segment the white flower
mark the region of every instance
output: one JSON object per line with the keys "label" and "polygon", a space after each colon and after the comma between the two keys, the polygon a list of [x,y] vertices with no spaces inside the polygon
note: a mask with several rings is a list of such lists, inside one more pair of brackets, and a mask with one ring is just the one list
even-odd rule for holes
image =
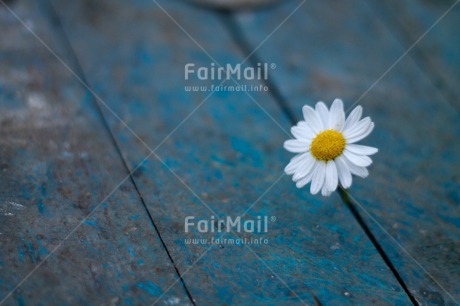
{"label": "white flower", "polygon": [[367,166],[371,165],[372,161],[368,156],[378,152],[377,148],[354,144],[370,134],[375,125],[368,116],[361,120],[362,106],[357,106],[346,119],[341,99],[335,99],[329,111],[323,102],[317,102],[315,109],[305,105],[302,110],[305,121],[301,121],[295,126],[290,129],[295,139],[287,140],[284,144],[284,148],[289,151],[298,154],[293,157],[285,169],[286,174],[293,175],[293,180],[299,189],[311,182],[310,190],[312,194],[316,194],[321,190],[323,196],[329,196],[337,187],[339,182],[344,189],[352,185],[352,174],[365,178],[368,174]]}

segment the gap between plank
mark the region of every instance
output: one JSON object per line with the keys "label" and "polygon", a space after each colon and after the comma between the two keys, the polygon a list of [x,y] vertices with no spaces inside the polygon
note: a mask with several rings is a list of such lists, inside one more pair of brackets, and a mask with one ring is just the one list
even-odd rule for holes
{"label": "gap between plank", "polygon": [[386,264],[390,269],[399,283],[406,293],[411,301],[415,306],[419,305],[414,296],[410,292],[406,285],[401,276],[394,265],[392,264],[390,259],[381,246],[377,241],[377,240],[363,219],[354,205],[347,192],[341,187],[339,187],[338,190],[340,196],[347,206],[368,237],[371,241],[383,259]]}
{"label": "gap between plank", "polygon": [[[90,97],[93,103],[106,131],[107,132],[116,151],[123,165],[130,177],[130,180],[136,191],[146,213],[157,234],[166,253],[173,266],[176,273],[191,303],[195,306],[197,306],[184,280],[181,275],[177,266],[157,226],[135,181],[127,163],[124,158],[121,150],[99,105],[94,97]],[[55,32],[70,56],[71,63],[76,72],[87,86],[90,87],[79,61],[66,34],[61,21],[52,4],[48,2],[48,0],[41,1],[41,5],[45,15],[53,26],[54,25],[56,29]]]}
{"label": "gap between plank", "polygon": [[[414,306],[419,304],[411,293],[395,267],[381,246],[378,242],[368,226],[350,199],[345,191],[340,188],[338,190],[340,197],[375,248],[402,288]],[[243,33],[241,28],[235,20],[234,14],[231,11],[223,10],[220,13],[228,30],[236,43],[245,54],[251,54],[251,55],[248,59],[249,64],[253,67],[256,67],[261,61],[255,53],[251,53],[251,46]],[[287,101],[277,86],[270,79],[261,81],[269,88],[269,92],[270,92],[283,113],[289,118],[291,124],[295,125],[298,121],[294,113],[289,106]]]}
{"label": "gap between plank", "polygon": [[[438,69],[431,58],[418,43],[408,54],[414,61],[416,65],[445,99],[459,114],[460,112],[460,105],[459,105],[453,101],[460,101],[460,96],[455,91],[449,81],[445,80],[450,77],[441,73],[440,69]],[[372,4],[365,2],[370,9],[377,16],[381,23],[403,48],[403,49],[407,49],[415,39],[399,20],[391,10],[388,10],[387,4],[383,3],[376,4],[376,2],[372,2]],[[395,32],[399,33],[401,35],[397,35]],[[424,40],[424,33],[422,36]],[[385,11],[386,13],[380,14]]]}

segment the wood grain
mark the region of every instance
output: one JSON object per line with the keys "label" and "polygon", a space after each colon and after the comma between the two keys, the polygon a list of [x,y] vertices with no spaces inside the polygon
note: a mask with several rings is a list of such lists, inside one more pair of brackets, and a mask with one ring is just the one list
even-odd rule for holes
{"label": "wood grain", "polygon": [[[2,305],[145,305],[161,295],[171,283],[179,278],[167,255],[131,181],[125,179],[128,173],[92,101],[92,97],[73,76],[4,6],[0,3],[0,21],[2,32],[0,36],[0,170],[0,298]],[[11,3],[11,9],[60,57],[72,66],[68,51],[54,31],[51,23],[35,1]],[[179,284],[164,295],[163,303],[176,302],[191,304],[183,287]],[[7,295],[36,267],[34,271],[11,296]],[[109,199],[103,200],[119,183],[123,183]],[[81,226],[72,233],[82,220]]]}
{"label": "wood grain", "polygon": [[401,1],[388,0],[371,2],[382,20],[392,31],[405,48],[414,47],[410,54],[421,68],[445,97],[447,101],[460,111],[460,89],[458,85],[460,78],[460,38],[458,31],[460,24],[460,2],[451,0],[437,1],[428,0],[420,1],[405,0]]}
{"label": "wood grain", "polygon": [[[289,109],[299,118],[302,105],[322,100],[330,104],[334,98],[341,97],[349,108],[357,99],[364,108],[364,115],[372,117],[376,124],[375,130],[365,143],[378,147],[381,151],[375,156],[368,180],[355,179],[351,191],[352,197],[359,202],[356,206],[413,295],[421,304],[440,305],[454,305],[460,298],[460,288],[457,281],[460,277],[459,192],[460,147],[458,143],[460,129],[457,112],[437,87],[433,86],[430,79],[409,56],[402,58],[391,70],[392,65],[404,54],[405,50],[365,3],[358,1],[337,2],[333,1],[313,2],[307,1],[280,29],[257,50],[258,61],[277,62],[277,71],[271,77],[283,101],[289,105]],[[251,47],[258,46],[269,33],[293,11],[300,1],[291,1],[280,6],[276,10],[238,14],[237,20]],[[398,244],[384,232],[382,228],[396,240]],[[360,206],[370,213],[370,217]]]}
{"label": "wood grain", "polygon": [[[264,109],[259,108],[244,92],[216,92],[163,144],[163,139],[206,98],[209,92],[185,92],[184,85],[201,84],[197,79],[188,82],[184,80],[184,64],[194,63],[198,66],[208,66],[212,63],[201,47],[222,64],[235,64],[243,60],[244,56],[224,25],[223,16],[176,1],[159,1],[162,8],[196,40],[196,45],[162,9],[150,1],[101,1],[96,5],[55,1],[54,5],[91,85],[101,97],[151,149],[161,144],[156,152],[164,163],[153,157],[135,175],[135,181],[181,273],[194,299],[199,305],[244,304],[265,304],[272,305],[299,304],[300,300],[313,305],[315,296],[320,303],[331,305],[358,304],[410,304],[408,298],[365,234],[337,195],[326,199],[310,196],[307,190],[297,190],[286,176],[264,195],[267,190],[280,176],[290,156],[281,146],[288,137],[277,124],[288,130],[290,123],[270,94],[265,92],[250,93]],[[240,215],[262,195],[262,199],[248,212],[248,217],[276,216],[267,234],[244,234],[249,238],[263,237],[269,240],[269,245],[251,246],[258,257],[242,245],[214,246],[201,258],[208,245],[187,245],[183,238],[216,238],[216,234],[184,233],[184,217],[193,215],[198,219],[208,219],[215,213],[222,217]],[[132,167],[150,151],[109,112],[105,111],[106,118],[128,164]],[[277,122],[270,120],[265,111]],[[202,201],[215,212],[210,211]]]}

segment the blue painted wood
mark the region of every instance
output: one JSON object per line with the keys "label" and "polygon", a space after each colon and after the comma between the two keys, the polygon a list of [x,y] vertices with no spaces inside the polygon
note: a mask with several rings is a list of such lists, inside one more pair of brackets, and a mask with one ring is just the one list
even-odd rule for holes
{"label": "blue painted wood", "polygon": [[[371,116],[377,127],[366,142],[380,149],[370,170],[370,176],[367,180],[356,179],[350,191],[353,198],[358,201],[355,205],[417,301],[422,304],[437,305],[454,305],[460,298],[459,282],[460,232],[459,188],[460,146],[458,141],[460,134],[458,114],[410,56],[404,58],[377,83],[360,101],[366,115]],[[296,116],[300,117],[302,104],[314,104],[318,99],[330,103],[336,97],[343,98],[347,107],[360,98],[405,51],[396,39],[378,19],[371,9],[361,1],[334,2],[330,1],[320,2],[308,1],[256,52],[261,61],[277,62],[277,71],[271,75],[271,79]],[[301,1],[290,1],[272,11],[250,12],[238,14],[238,22],[252,47],[259,45],[268,34],[294,10]],[[403,250],[384,232],[382,228],[396,240]],[[361,209],[360,204],[370,215]]]}
{"label": "blue painted wood", "polygon": [[408,0],[398,1],[388,0],[386,1],[373,1],[374,6],[380,17],[399,39],[403,43],[404,47],[408,48],[417,42],[410,54],[415,59],[422,70],[426,72],[434,84],[444,95],[449,102],[460,111],[460,89],[458,85],[460,78],[460,36],[458,32],[460,25],[460,4],[455,1],[418,1]]}
{"label": "blue painted wood", "polygon": [[[103,200],[128,173],[115,149],[89,94],[59,61],[34,38],[4,6],[0,3],[0,68],[0,305],[147,305],[165,292],[170,283],[179,278],[161,243],[131,182],[127,179],[107,201]],[[38,7],[38,1],[18,1],[10,7],[56,53],[72,66],[68,51],[54,32],[50,22]],[[183,287],[179,285],[170,290],[164,297],[165,302],[190,303]],[[48,256],[79,223],[95,208],[99,208],[49,257]],[[34,268],[38,268],[12,295],[8,295]]]}
{"label": "blue painted wood", "polygon": [[[361,304],[410,304],[407,296],[337,194],[329,198],[313,197],[305,190],[298,190],[286,176],[264,194],[279,177],[290,156],[281,146],[287,136],[246,94],[239,92],[221,92],[213,94],[179,129],[175,129],[206,97],[210,92],[187,92],[184,86],[202,84],[197,79],[184,81],[184,67],[188,62],[200,66],[211,66],[211,60],[157,5],[148,0],[135,2],[117,1],[101,1],[93,5],[76,2],[53,2],[90,83],[103,100],[114,110],[151,149],[161,145],[156,153],[178,177],[173,174],[154,156],[134,174],[135,181],[194,299],[199,305],[242,304],[246,305],[259,304],[276,305],[299,304],[299,299],[313,305],[315,296],[319,302],[328,305]],[[219,237],[213,233],[184,232],[184,219],[188,216],[209,220],[214,213],[207,209],[201,200],[221,217],[241,215],[261,195],[265,195],[248,213],[247,219],[261,216],[276,217],[265,234],[243,234],[249,238],[264,238],[269,240],[269,245],[251,245],[256,255],[242,245],[225,245],[213,247],[202,257],[209,246],[185,243],[186,238],[206,238]],[[232,39],[219,15],[177,1],[159,1],[162,7],[210,54],[221,64],[237,64],[245,57]],[[105,115],[128,164],[133,168],[150,152],[106,109]],[[282,127],[288,130],[291,124],[268,92],[250,93]],[[172,130],[174,135],[163,142]],[[209,80],[205,85],[218,84]],[[191,188],[184,187],[181,180]]]}

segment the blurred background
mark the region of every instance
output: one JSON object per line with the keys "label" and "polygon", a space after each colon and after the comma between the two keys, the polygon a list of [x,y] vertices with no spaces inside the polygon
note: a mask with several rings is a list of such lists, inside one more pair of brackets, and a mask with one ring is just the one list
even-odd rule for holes
{"label": "blurred background", "polygon": [[[460,298],[460,128],[459,124],[460,92],[460,8],[459,1],[400,0],[369,1],[255,0],[100,0],[94,1],[0,0],[0,305],[458,305]],[[335,193],[330,197],[312,196],[307,188],[299,190],[282,171],[292,156],[283,149],[283,142],[291,137],[289,128],[302,118],[301,107],[323,101],[329,106],[335,98],[343,99],[347,113],[358,104],[377,126],[365,143],[380,149],[366,179],[355,178],[348,194]],[[205,220],[241,216],[254,219],[265,216],[271,219],[267,233],[207,233],[183,231],[186,216]],[[265,244],[209,244],[212,238],[266,238]],[[219,67],[246,70],[250,75],[217,76]]]}

